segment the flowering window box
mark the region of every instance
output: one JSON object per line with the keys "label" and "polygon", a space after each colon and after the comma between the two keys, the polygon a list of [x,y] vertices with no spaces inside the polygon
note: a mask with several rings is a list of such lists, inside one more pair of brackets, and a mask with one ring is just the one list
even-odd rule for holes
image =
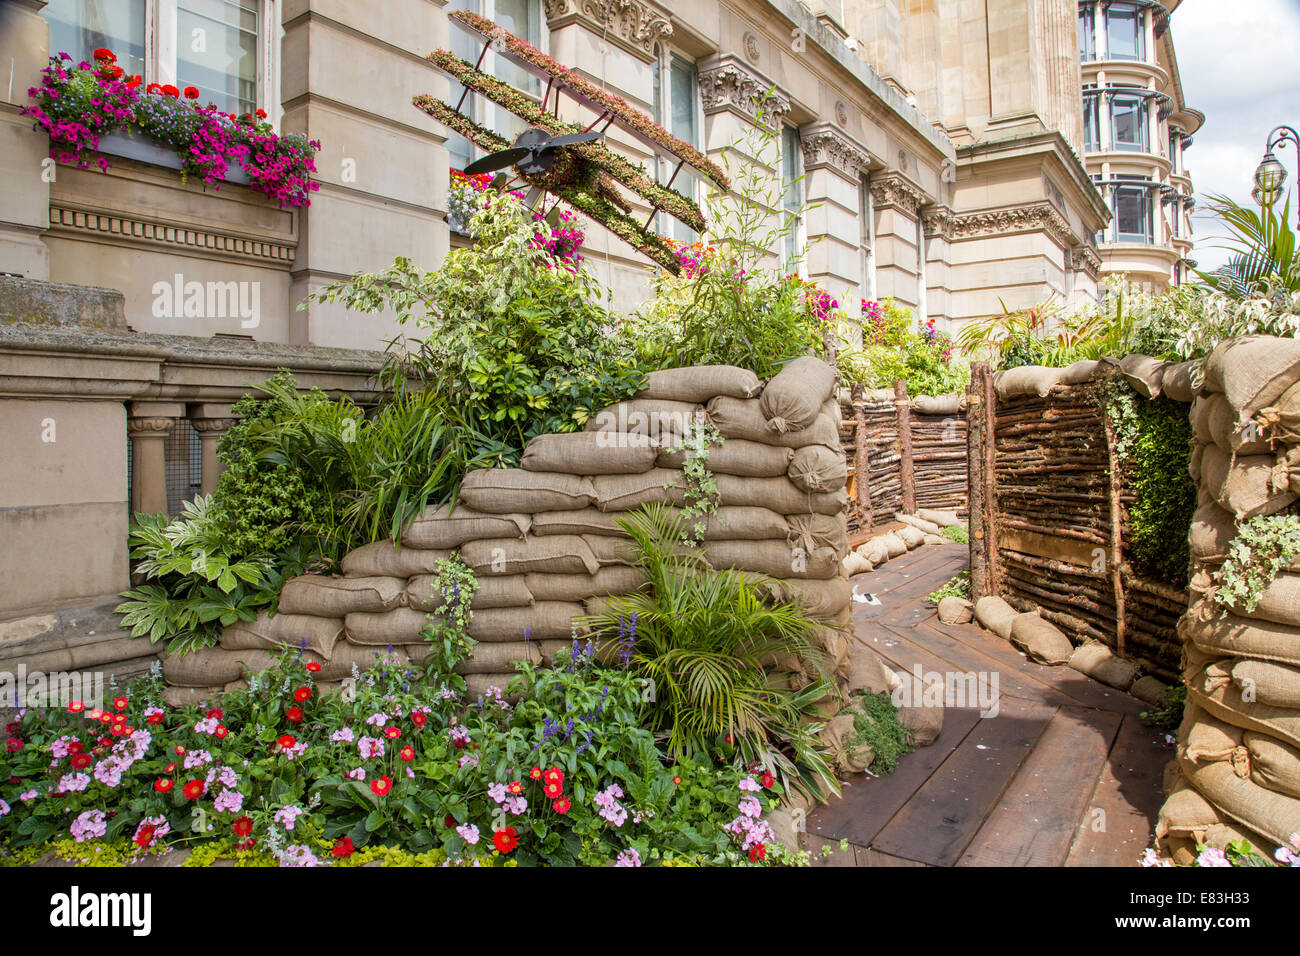
{"label": "flowering window box", "polygon": [[[114,132],[99,137],[97,152],[102,154],[182,171],[185,164],[171,147],[151,139],[138,132],[132,135],[121,132]],[[241,168],[228,166],[223,182],[246,186],[250,184],[249,175]]]}

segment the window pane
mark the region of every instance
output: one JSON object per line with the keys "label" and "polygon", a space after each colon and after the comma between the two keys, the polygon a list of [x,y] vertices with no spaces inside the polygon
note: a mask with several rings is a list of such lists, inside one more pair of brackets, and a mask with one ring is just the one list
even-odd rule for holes
{"label": "window pane", "polygon": [[1079,10],[1079,30],[1080,52],[1081,59],[1086,60],[1095,59],[1095,34],[1094,11],[1093,7],[1084,7]]}
{"label": "window pane", "polygon": [[1118,186],[1114,188],[1114,213],[1118,242],[1149,242],[1151,234],[1149,191],[1146,187]]}
{"label": "window pane", "polygon": [[783,204],[786,215],[785,227],[789,230],[784,240],[783,257],[783,268],[793,271],[802,252],[799,246],[799,226],[798,219],[802,205],[802,182],[798,180],[802,173],[799,132],[794,126],[784,126],[782,134],[782,173],[786,186]]}
{"label": "window pane", "polygon": [[177,0],[177,86],[196,86],[200,92],[199,103],[212,102],[224,111],[242,115],[258,109],[258,5],[256,0]]}
{"label": "window pane", "polygon": [[1141,59],[1144,54],[1143,17],[1140,11],[1113,7],[1107,8],[1106,17],[1108,49],[1109,57],[1113,59]]}
{"label": "window pane", "polygon": [[1090,150],[1097,150],[1099,146],[1099,130],[1098,113],[1100,96],[1085,96],[1083,100],[1083,117],[1085,149]]}
{"label": "window pane", "polygon": [[1113,143],[1116,149],[1146,150],[1146,111],[1144,101],[1138,97],[1124,96],[1113,96],[1111,100],[1111,119]]}
{"label": "window pane", "polygon": [[[489,17],[506,30],[536,47],[541,45],[541,18],[540,0],[495,0],[493,15]],[[505,83],[530,94],[541,95],[541,80],[502,58],[498,58],[496,76]],[[477,38],[477,42],[481,43],[481,38]]]}
{"label": "window pane", "polygon": [[127,74],[143,76],[146,32],[146,0],[52,0],[42,13],[49,26],[49,51],[52,56],[67,52],[77,64],[82,61],[93,62],[93,51],[98,48],[109,48],[117,57],[117,62]]}

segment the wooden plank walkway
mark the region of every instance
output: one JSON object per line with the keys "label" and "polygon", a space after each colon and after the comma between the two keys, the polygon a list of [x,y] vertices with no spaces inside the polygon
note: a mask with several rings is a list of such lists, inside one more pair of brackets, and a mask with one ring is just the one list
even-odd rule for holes
{"label": "wooden plank walkway", "polygon": [[[1172,755],[1161,732],[1140,723],[1141,702],[1070,669],[1033,664],[1008,643],[974,625],[942,625],[924,598],[969,564],[965,545],[923,547],[853,580],[857,594],[874,594],[880,604],[854,603],[855,637],[908,680],[916,672],[974,676],[950,681],[942,731],[934,743],[902,758],[892,775],[855,775],[847,780],[843,798],[809,812],[807,826],[810,849],[847,840],[853,853],[834,853],[820,865],[895,866],[1134,866],[1152,838],[1164,766]],[[997,713],[980,714],[995,699]],[[978,689],[983,698],[960,699]]]}

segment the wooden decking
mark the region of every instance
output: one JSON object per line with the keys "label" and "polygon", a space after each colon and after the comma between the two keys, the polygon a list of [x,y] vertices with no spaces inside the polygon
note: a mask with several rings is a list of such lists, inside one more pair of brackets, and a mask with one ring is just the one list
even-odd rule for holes
{"label": "wooden decking", "polygon": [[1171,756],[1162,734],[1138,720],[1144,704],[1066,667],[1045,667],[1030,662],[1012,646],[974,625],[943,625],[923,599],[968,564],[966,546],[926,546],[852,580],[858,594],[874,593],[880,605],[854,603],[855,637],[907,678],[918,664],[927,674],[973,674],[987,693],[997,686],[997,715],[981,718],[976,700],[949,699],[941,733],[934,743],[902,758],[891,775],[850,777],[842,799],[811,811],[807,821],[808,843],[813,849],[849,840],[851,853],[835,852],[824,861],[830,865],[889,866],[1133,866],[1151,841],[1163,768]]}

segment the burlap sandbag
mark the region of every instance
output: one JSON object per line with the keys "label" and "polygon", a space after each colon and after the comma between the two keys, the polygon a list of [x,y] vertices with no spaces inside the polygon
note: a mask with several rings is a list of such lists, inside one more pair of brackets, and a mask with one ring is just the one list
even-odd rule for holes
{"label": "burlap sandbag", "polygon": [[1232,657],[1248,657],[1300,666],[1300,640],[1296,640],[1296,627],[1267,621],[1250,620],[1230,614],[1220,617],[1217,609],[1207,605],[1204,601],[1195,602],[1178,622],[1177,630],[1181,637],[1209,655]]}
{"label": "burlap sandbag", "polygon": [[682,472],[663,468],[653,468],[643,473],[632,475],[601,475],[592,480],[595,506],[601,511],[630,511],[648,503],[664,503],[682,507],[686,502],[685,496],[686,482]]}
{"label": "burlap sandbag", "polygon": [[507,694],[511,684],[519,675],[511,670],[497,673],[475,673],[463,675],[466,686],[465,695],[470,700],[476,700],[481,697],[485,698],[485,706],[494,706],[486,703],[486,698],[496,696],[493,692],[498,692],[503,696]]}
{"label": "burlap sandbag", "polygon": [[428,549],[455,549],[472,540],[515,536],[522,537],[528,533],[531,521],[528,514],[488,514],[476,511],[459,503],[454,507],[430,507],[402,533],[402,539],[405,546]]}
{"label": "burlap sandbag", "polygon": [[716,475],[715,482],[721,506],[760,507],[785,515],[813,513],[831,515],[837,515],[847,510],[848,500],[844,490],[827,493],[810,493],[799,490],[788,477],[746,478],[728,475]]}
{"label": "burlap sandbag", "polygon": [[328,658],[335,644],[343,634],[343,620],[296,614],[278,614],[271,616],[264,611],[252,622],[237,622],[223,628],[219,640],[220,647],[232,650],[243,650],[280,647],[301,648]]}
{"label": "burlap sandbag", "polygon": [[916,513],[920,518],[942,527],[960,525],[965,523],[954,510],[943,510],[919,508]]}
{"label": "burlap sandbag", "polygon": [[812,356],[802,356],[789,362],[765,386],[759,399],[760,409],[772,430],[783,433],[805,429],[813,423],[824,403],[833,396],[836,371],[826,363]]}
{"label": "burlap sandbag", "polygon": [[851,552],[842,559],[841,566],[844,575],[851,577],[858,574],[867,573],[875,569],[872,562],[857,552]]}
{"label": "burlap sandbag", "polygon": [[787,518],[787,527],[784,533],[788,545],[802,547],[806,553],[810,553],[822,547],[828,547],[835,551],[837,558],[841,558],[849,552],[847,519],[845,514],[833,515],[819,515],[792,515]]}
{"label": "burlap sandbag", "polygon": [[1300,798],[1300,750],[1265,734],[1253,731],[1245,731],[1241,737],[1249,753],[1250,779],[1260,787]]}
{"label": "burlap sandbag", "polygon": [[422,632],[431,617],[438,618],[425,611],[409,607],[399,607],[390,611],[378,613],[356,612],[347,615],[344,621],[346,638],[351,643],[364,646],[378,646],[412,644],[423,641]]}
{"label": "burlap sandbag", "polygon": [[908,549],[906,543],[901,536],[894,532],[889,532],[870,539],[867,543],[878,542],[885,547],[888,558],[896,558],[906,553]]}
{"label": "burlap sandbag", "polygon": [[527,471],[523,469],[479,469],[467,473],[461,485],[461,498],[467,506],[476,510],[496,514],[532,514],[537,512],[583,508],[593,503],[595,492],[590,477]]}
{"label": "burlap sandbag", "polygon": [[341,617],[353,611],[382,611],[391,609],[405,602],[406,578],[381,576],[359,577],[341,577],[309,574],[290,578],[284,585],[279,596],[278,609],[280,613],[298,613],[324,617]]}
{"label": "burlap sandbag", "polygon": [[1166,397],[1175,401],[1186,403],[1193,401],[1197,389],[1194,384],[1196,369],[1200,365],[1199,361],[1194,360],[1180,363],[1172,363],[1166,366],[1161,380],[1162,393]]}
{"label": "burlap sandbag", "polygon": [[436,573],[438,561],[452,556],[452,550],[428,550],[408,546],[396,547],[389,541],[377,541],[357,548],[342,558],[341,567],[346,577],[362,577],[381,576],[405,579],[414,575]]}
{"label": "burlap sandbag", "polygon": [[1216,400],[1228,408],[1226,400],[1220,393],[1210,393],[1206,392],[1197,395],[1192,402],[1189,412],[1189,420],[1195,441],[1202,444],[1214,443],[1214,435],[1210,423],[1215,408]]}
{"label": "burlap sandbag", "polygon": [[[520,606],[532,604],[534,599],[528,588],[525,574],[505,575],[484,574],[477,578],[478,586],[470,606],[474,610],[490,608]],[[416,609],[431,611],[441,609],[446,600],[439,588],[437,575],[420,575],[412,578],[406,590],[407,604]]]}
{"label": "burlap sandbag", "polygon": [[1261,430],[1240,421],[1225,397],[1218,393],[1212,393],[1197,402],[1201,409],[1202,427],[1209,435],[1212,442],[1224,451],[1243,456],[1272,454],[1271,443]]}
{"label": "burlap sandbag", "polygon": [[921,546],[924,542],[924,533],[913,527],[905,526],[892,533],[904,542],[909,551]]}
{"label": "burlap sandbag", "polygon": [[1126,382],[1141,396],[1148,399],[1157,397],[1161,394],[1162,382],[1165,368],[1168,363],[1145,355],[1131,354],[1120,360],[1119,367]]}
{"label": "burlap sandbag", "polygon": [[1277,442],[1290,445],[1300,444],[1300,383],[1291,386],[1274,401],[1259,411],[1254,418],[1263,437],[1272,439]]}
{"label": "burlap sandbag", "polygon": [[542,654],[538,644],[530,640],[526,641],[495,642],[483,642],[476,645],[470,658],[461,662],[455,669],[460,675],[501,673],[511,670],[516,662],[525,661],[537,665],[542,664]]}
{"label": "burlap sandbag", "polygon": [[572,633],[572,620],[585,615],[583,604],[565,602],[539,601],[530,607],[498,608],[475,612],[467,628],[468,634],[476,640],[496,642],[524,640],[526,631],[528,640],[560,639]]}
{"label": "burlap sandbag", "polygon": [[788,469],[788,478],[802,491],[826,493],[836,491],[845,487],[847,479],[847,463],[843,453],[822,445],[811,445],[795,450]]}
{"label": "burlap sandbag", "polygon": [[686,434],[693,420],[707,421],[702,404],[649,399],[633,399],[610,406],[596,413],[587,423],[584,430],[589,432],[618,433],[644,436],[659,441],[661,446],[678,441]]}
{"label": "burlap sandbag", "polygon": [[825,404],[820,415],[805,429],[781,433],[769,429],[757,400],[743,400],[727,397],[719,397],[708,403],[709,419],[726,439],[738,439],[791,448],[800,448],[808,445],[821,444],[833,448],[839,448],[839,408],[832,401]]}
{"label": "burlap sandbag", "polygon": [[942,529],[938,524],[914,515],[899,513],[894,513],[894,519],[912,527],[925,534],[935,535],[939,535]]}
{"label": "burlap sandbag", "polygon": [[1195,443],[1189,456],[1188,473],[1194,483],[1201,488],[1202,469],[1201,465],[1205,447],[1205,445],[1200,443]]}
{"label": "burlap sandbag", "polygon": [[1031,660],[1048,665],[1060,665],[1068,662],[1073,651],[1073,646],[1068,637],[1054,625],[1033,613],[1020,613],[1013,618],[1010,631],[1010,639],[1013,645],[1024,652]]}
{"label": "burlap sandbag", "polygon": [[224,689],[220,684],[209,687],[195,687],[167,686],[162,689],[163,702],[168,706],[178,708],[194,706],[209,706],[219,702]]}
{"label": "burlap sandbag", "polygon": [[1237,456],[1234,461],[1231,455],[1214,444],[1205,446],[1201,461],[1202,482],[1219,504],[1242,521],[1256,516],[1276,514],[1296,500],[1297,494],[1288,488],[1284,474],[1280,486],[1275,479],[1275,459],[1270,455]]}
{"label": "burlap sandbag", "polygon": [[578,535],[550,535],[546,536],[530,536],[524,539],[488,539],[467,543],[461,552],[461,559],[480,577],[491,575],[519,575],[537,572],[552,573],[596,573],[600,566],[590,549],[585,538]]}
{"label": "burlap sandbag", "polygon": [[1196,704],[1217,718],[1235,726],[1268,734],[1295,746],[1300,746],[1300,710],[1275,706],[1243,700],[1240,688],[1234,683],[1222,664],[1215,663],[1187,675],[1188,695]]}
{"label": "burlap sandbag", "polygon": [[654,467],[660,444],[653,438],[620,432],[585,431],[575,433],[538,435],[530,440],[523,453],[520,466],[527,471],[591,476],[644,473]]}
{"label": "burlap sandbag", "polygon": [[964,396],[960,393],[955,392],[934,396],[917,396],[910,401],[911,408],[914,413],[922,415],[945,416],[953,416],[960,413]]}
{"label": "burlap sandbag", "polygon": [[351,677],[355,671],[361,673],[376,667],[380,660],[395,660],[400,666],[411,662],[422,663],[427,659],[430,646],[427,642],[394,645],[391,651],[386,645],[358,645],[346,640],[337,643],[329,659],[321,662],[321,669],[315,676],[317,680],[336,681]]}
{"label": "burlap sandbag", "polygon": [[1181,760],[1182,770],[1189,783],[1223,814],[1279,845],[1288,843],[1292,834],[1300,833],[1300,799],[1261,787],[1250,780],[1238,777],[1229,764],[1220,762],[1201,765]]}
{"label": "burlap sandbag", "polygon": [[940,535],[932,534],[923,534],[923,544],[928,546],[931,545],[937,545],[941,546],[953,544],[951,540]]}
{"label": "burlap sandbag", "polygon": [[1220,824],[1223,818],[1212,804],[1194,788],[1184,780],[1170,794],[1159,810],[1157,832],[1158,837],[1172,836],[1185,837],[1200,843],[1207,828]]}
{"label": "burlap sandbag", "polygon": [[1060,370],[1059,384],[1072,386],[1082,384],[1093,379],[1097,374],[1103,363],[1095,360],[1079,360]]}
{"label": "burlap sandbag", "polygon": [[1013,621],[1018,613],[1003,599],[994,595],[986,595],[976,602],[974,608],[974,615],[980,625],[996,634],[1004,639],[1010,639]]}
{"label": "burlap sandbag", "polygon": [[[712,473],[749,477],[774,477],[786,474],[794,453],[793,449],[740,439],[725,439],[722,444],[708,447],[706,465]],[[678,445],[660,449],[656,463],[660,468],[682,469],[690,452]]]}
{"label": "burlap sandbag", "polygon": [[765,541],[724,541],[708,543],[705,549],[705,560],[716,570],[729,568],[783,578],[801,578],[830,579],[839,575],[839,558],[834,549],[828,547],[816,548],[810,552],[797,545],[792,546],[783,540]]}
{"label": "burlap sandbag", "polygon": [[1219,344],[1205,362],[1205,386],[1210,390],[1224,393],[1233,408],[1241,418],[1248,418],[1277,399],[1300,379],[1300,340],[1259,335],[1251,335],[1231,339]]}
{"label": "burlap sandbag", "polygon": [[639,569],[621,565],[602,567],[595,575],[579,574],[530,574],[526,576],[528,586],[536,601],[582,602],[595,595],[629,593],[647,586],[648,580]]}
{"label": "burlap sandbag", "polygon": [[1214,502],[1210,502],[1197,508],[1193,515],[1189,536],[1190,557],[1195,561],[1213,564],[1221,563],[1226,559],[1229,545],[1236,535],[1237,527],[1235,516]]}
{"label": "burlap sandbag", "polygon": [[626,536],[626,531],[616,522],[627,518],[629,512],[621,511],[602,512],[594,506],[582,509],[539,513],[534,518],[532,526],[532,534],[539,536],[583,534],[618,536]]}
{"label": "burlap sandbag", "polygon": [[[1241,617],[1253,620],[1269,621],[1294,627],[1300,630],[1300,575],[1286,571],[1280,571],[1265,589],[1260,593],[1256,607],[1249,612],[1239,608],[1234,612]],[[1295,703],[1300,707],[1300,696]],[[1296,639],[1300,643],[1300,632]]]}
{"label": "burlap sandbag", "polygon": [[755,398],[762,389],[762,383],[754,373],[746,369],[725,365],[706,365],[660,370],[649,373],[647,387],[635,395],[639,399],[652,399],[696,403],[704,403],[716,396],[727,396],[744,399]]}
{"label": "burlap sandbag", "polygon": [[1252,660],[1239,660],[1231,666],[1232,680],[1241,691],[1244,700],[1254,700],[1267,705],[1285,708],[1300,709],[1300,668],[1272,661]]}
{"label": "burlap sandbag", "polygon": [[225,684],[242,678],[247,674],[256,673],[278,665],[283,651],[266,649],[232,650],[220,647],[204,647],[179,657],[166,651],[161,654],[163,676],[168,685],[201,688]]}
{"label": "burlap sandbag", "polygon": [[1218,719],[1198,706],[1187,706],[1178,733],[1178,755],[1199,765],[1223,761],[1230,762],[1238,776],[1249,776],[1249,753],[1243,745],[1243,730]]}
{"label": "burlap sandbag", "polygon": [[774,579],[763,583],[765,588],[776,602],[783,603],[792,603],[802,608],[809,617],[819,622],[841,624],[843,616],[850,611],[853,588],[849,581],[841,576],[825,580],[804,580]]}
{"label": "burlap sandbag", "polygon": [[633,542],[629,538],[598,535],[582,536],[600,569],[612,566],[635,564],[637,558],[637,551]]}
{"label": "burlap sandbag", "polygon": [[1051,388],[1059,384],[1063,369],[1038,366],[1023,366],[997,372],[994,376],[994,387],[998,398],[1005,400],[1019,396],[1034,395],[1038,397],[1045,397]]}
{"label": "burlap sandbag", "polygon": [[1100,642],[1088,641],[1074,649],[1068,661],[1070,667],[1092,678],[1121,690],[1128,690],[1137,678],[1139,669],[1133,662],[1116,657],[1110,648]]}
{"label": "burlap sandbag", "polygon": [[867,560],[875,567],[888,561],[890,557],[889,549],[884,541],[878,537],[869,540],[857,548],[855,553]]}
{"label": "burlap sandbag", "polygon": [[973,620],[974,614],[974,606],[972,602],[966,599],[953,595],[941,599],[937,606],[937,616],[941,623],[952,625],[967,623]]}

